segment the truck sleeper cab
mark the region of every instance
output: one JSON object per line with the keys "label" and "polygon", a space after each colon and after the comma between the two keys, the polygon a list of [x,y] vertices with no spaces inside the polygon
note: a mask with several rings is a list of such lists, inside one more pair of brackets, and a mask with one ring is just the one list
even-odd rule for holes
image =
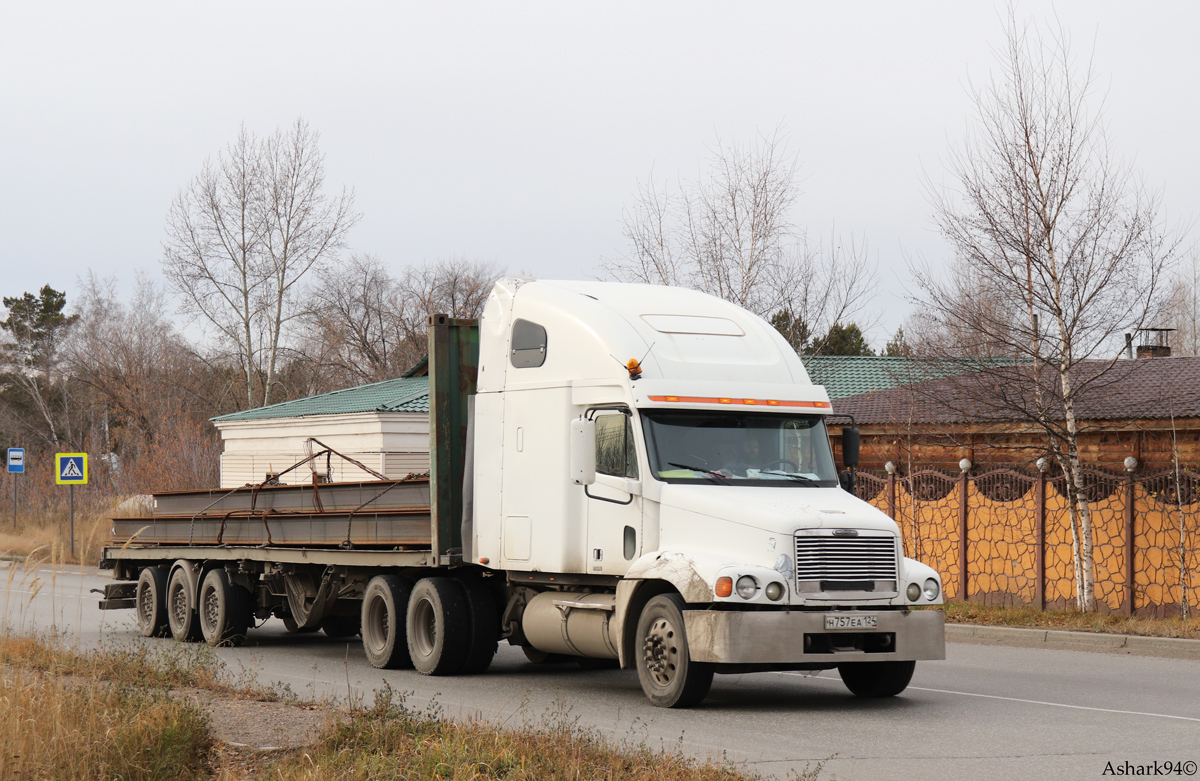
{"label": "truck sleeper cab", "polygon": [[[634,667],[646,696],[657,706],[686,707],[702,702],[716,673],[836,669],[854,695],[893,696],[906,688],[917,660],[944,659],[943,613],[915,608],[942,604],[940,575],[903,554],[899,529],[889,517],[845,490],[827,436],[832,407],[823,388],[812,384],[798,356],[769,324],[728,302],[684,289],[605,283],[535,281],[513,276],[497,282],[479,323],[431,318],[431,477],[384,489],[352,484],[246,490],[223,497],[161,497],[160,509],[175,501],[182,509],[170,518],[129,522],[143,537],[104,551],[120,582],[107,587],[103,608],[134,608],[141,633],[221,644],[242,642],[254,618],[282,617],[290,630],[361,636],[367,658],[378,668],[411,667],[431,676],[483,672],[503,640],[521,647],[531,662]],[[311,492],[323,512],[301,516],[307,525],[287,527],[289,517]],[[856,438],[844,435],[844,467],[856,466]],[[271,492],[278,511],[256,510],[254,502]],[[418,511],[430,518],[423,537],[400,538],[417,530]],[[372,501],[379,514],[368,522],[360,513]],[[446,326],[462,332],[447,345]],[[230,545],[230,533],[251,542]]]}

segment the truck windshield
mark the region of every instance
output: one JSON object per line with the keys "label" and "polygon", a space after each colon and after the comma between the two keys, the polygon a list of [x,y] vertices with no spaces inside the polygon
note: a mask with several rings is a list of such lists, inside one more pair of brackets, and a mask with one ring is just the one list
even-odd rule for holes
{"label": "truck windshield", "polygon": [[837,474],[823,418],[815,415],[794,415],[757,412],[670,410],[640,410],[651,468],[658,479],[669,482],[757,485],[838,486]]}

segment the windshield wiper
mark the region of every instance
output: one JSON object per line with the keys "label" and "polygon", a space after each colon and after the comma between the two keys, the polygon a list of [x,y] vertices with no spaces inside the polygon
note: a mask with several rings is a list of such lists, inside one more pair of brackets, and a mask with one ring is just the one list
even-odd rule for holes
{"label": "windshield wiper", "polygon": [[710,479],[714,482],[720,484],[729,484],[728,480],[719,474],[707,469],[674,462],[668,462],[668,465],[688,470],[702,474]]}
{"label": "windshield wiper", "polygon": [[807,485],[819,487],[820,485],[818,481],[812,479],[802,475],[772,470],[760,470],[760,474],[765,474],[782,476],[794,480],[803,482]]}

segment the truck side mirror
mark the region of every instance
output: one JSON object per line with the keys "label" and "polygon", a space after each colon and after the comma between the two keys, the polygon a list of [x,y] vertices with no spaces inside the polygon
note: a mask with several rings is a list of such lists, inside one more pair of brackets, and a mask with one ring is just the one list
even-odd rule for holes
{"label": "truck side mirror", "polygon": [[571,421],[569,454],[571,479],[574,484],[587,486],[593,484],[596,478],[596,427],[594,419],[578,418]]}
{"label": "truck side mirror", "polygon": [[858,466],[860,454],[860,431],[855,427],[843,427],[841,439],[843,465],[849,469],[853,469]]}

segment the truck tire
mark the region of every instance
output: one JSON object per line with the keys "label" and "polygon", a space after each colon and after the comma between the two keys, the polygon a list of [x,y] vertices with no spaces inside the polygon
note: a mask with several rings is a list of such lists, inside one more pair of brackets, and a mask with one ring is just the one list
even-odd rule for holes
{"label": "truck tire", "polygon": [[862,662],[839,665],[838,670],[845,685],[855,696],[872,698],[887,697],[898,695],[909,685],[915,669],[915,661],[886,661],[882,662]]}
{"label": "truck tire", "polygon": [[653,704],[660,707],[684,708],[698,705],[710,691],[715,667],[711,664],[691,661],[683,618],[684,600],[678,594],[660,594],[649,601],[643,609],[637,624],[636,668],[643,691]]}
{"label": "truck tire", "polygon": [[490,665],[497,651],[500,628],[500,610],[492,593],[483,583],[473,580],[461,581],[468,603],[471,622],[471,636],[467,657],[461,672],[465,674],[475,674],[484,672]]}
{"label": "truck tire", "polygon": [[452,675],[461,672],[467,660],[470,646],[472,618],[465,591],[459,582],[447,577],[422,578],[414,587],[409,602],[407,616],[408,647],[414,668],[426,675]]}
{"label": "truck tire", "polygon": [[202,639],[199,619],[195,607],[196,596],[191,583],[191,577],[183,565],[173,569],[168,580],[166,595],[166,604],[168,623],[172,635],[178,642],[195,642]]}
{"label": "truck tire", "polygon": [[379,669],[398,669],[412,667],[412,662],[409,653],[406,628],[406,614],[413,583],[406,578],[393,575],[377,575],[367,584],[361,610],[361,632],[364,649],[371,664]]}
{"label": "truck tire", "polygon": [[247,595],[230,581],[228,573],[222,568],[214,568],[205,575],[200,588],[197,611],[202,636],[209,645],[226,647],[242,645],[249,627],[249,608]]}
{"label": "truck tire", "polygon": [[136,615],[139,633],[145,637],[166,637],[170,632],[167,619],[166,598],[166,575],[160,567],[145,567],[140,573],[135,593]]}
{"label": "truck tire", "polygon": [[328,616],[320,621],[319,628],[330,638],[345,638],[361,634],[361,614],[358,616],[348,616],[340,615]]}

